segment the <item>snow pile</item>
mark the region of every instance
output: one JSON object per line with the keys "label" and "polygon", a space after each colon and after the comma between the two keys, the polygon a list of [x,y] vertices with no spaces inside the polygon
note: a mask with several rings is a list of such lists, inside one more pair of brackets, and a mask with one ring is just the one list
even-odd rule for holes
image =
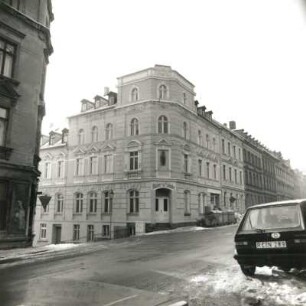
{"label": "snow pile", "polygon": [[306,305],[306,293],[304,289],[304,283],[300,281],[289,279],[277,274],[275,274],[273,269],[266,267],[256,268],[256,274],[255,278],[246,277],[237,269],[218,271],[212,274],[208,274],[194,277],[189,281],[199,286],[205,284],[210,292],[230,294],[237,294],[241,296],[242,305],[247,300],[260,301],[262,305],[266,305],[299,306]]}
{"label": "snow pile", "polygon": [[199,227],[196,226],[192,227],[182,227],[174,229],[166,230],[155,231],[147,233],[141,234],[139,235],[150,235],[165,234],[181,232],[193,232],[198,231],[209,230],[212,228]]}
{"label": "snow pile", "polygon": [[45,249],[52,251],[64,250],[74,248],[79,246],[80,244],[67,243],[65,244],[53,244],[46,246],[45,245]]}

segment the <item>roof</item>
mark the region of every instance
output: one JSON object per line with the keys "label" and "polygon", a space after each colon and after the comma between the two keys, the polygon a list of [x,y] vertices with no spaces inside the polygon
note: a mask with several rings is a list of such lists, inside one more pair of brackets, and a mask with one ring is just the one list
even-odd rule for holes
{"label": "roof", "polygon": [[278,205],[295,204],[299,204],[303,202],[306,202],[306,198],[304,199],[296,199],[292,200],[278,201],[266,203],[252,206],[247,209],[248,210],[255,208],[259,208],[271,206]]}

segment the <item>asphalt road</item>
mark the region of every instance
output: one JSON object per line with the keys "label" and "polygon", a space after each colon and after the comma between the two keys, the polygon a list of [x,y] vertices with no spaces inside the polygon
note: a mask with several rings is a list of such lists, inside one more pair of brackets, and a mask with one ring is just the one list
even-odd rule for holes
{"label": "asphalt road", "polygon": [[[165,234],[130,238],[127,240],[108,244],[107,248],[88,254],[76,257],[15,266],[0,269],[0,305],[94,305],[117,306],[128,305],[137,306],[156,305],[173,298],[178,298],[188,300],[190,305],[207,305],[212,306],[233,305],[254,305],[258,300],[250,295],[261,288],[242,287],[244,281],[254,285],[254,280],[245,278],[233,258],[234,250],[233,236],[237,226],[228,226],[201,231]],[[259,276],[258,282],[274,281],[275,277]],[[266,303],[262,300],[258,305],[273,305],[267,296]],[[236,282],[240,283],[240,287],[235,287]]]}

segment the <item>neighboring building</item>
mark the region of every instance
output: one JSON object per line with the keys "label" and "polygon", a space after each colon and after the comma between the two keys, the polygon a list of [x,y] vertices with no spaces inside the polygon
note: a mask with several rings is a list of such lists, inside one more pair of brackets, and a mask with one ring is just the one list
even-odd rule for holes
{"label": "neighboring building", "polygon": [[50,39],[49,25],[53,18],[51,1],[27,0],[28,1],[14,0],[7,1],[3,0],[0,3],[0,248],[17,247],[32,245],[32,227],[36,201],[39,172],[38,168],[41,122],[44,115],[44,92],[46,68],[49,56],[53,51]]}
{"label": "neighboring building", "polygon": [[295,178],[296,176],[295,172],[293,170],[290,165],[290,160],[284,160],[282,156],[281,152],[274,152],[274,155],[278,158],[278,162],[275,165],[276,187],[277,200],[279,201],[284,200],[291,199],[295,197],[295,192],[298,197],[299,193],[296,189],[295,184],[296,183],[297,183]]}
{"label": "neighboring building", "polygon": [[252,137],[242,130],[236,130],[237,133],[240,134],[243,139],[243,152],[244,168],[245,190],[245,195],[246,197],[245,202],[246,208],[256,204],[264,203],[263,186],[263,174],[262,149],[258,141]]}
{"label": "neighboring building", "polygon": [[240,134],[233,132],[236,128],[236,124],[233,120],[230,123],[229,129],[224,125],[220,127],[220,141],[221,163],[221,172],[222,198],[223,207],[232,209],[240,212],[244,212],[245,208],[245,185],[243,172],[244,170],[243,153],[243,139]]}
{"label": "neighboring building", "polygon": [[[63,241],[90,241],[94,239],[116,237],[121,235],[140,233],[157,228],[193,224],[203,217],[204,212],[213,208],[244,210],[244,200],[243,185],[239,179],[242,166],[238,156],[241,143],[239,137],[212,119],[212,113],[197,107],[197,101],[194,101],[194,85],[177,72],[166,66],[157,66],[118,78],[118,94],[106,91],[108,99],[96,95],[94,101],[82,100],[82,112],[69,118],[69,135],[67,144],[59,140],[53,144],[49,142],[41,147],[42,168],[41,191],[52,196],[49,206],[44,212],[39,206],[36,213],[36,243],[47,243]],[[221,180],[227,189],[226,202],[224,207],[221,182],[220,129],[231,146],[237,148],[237,156],[223,156],[224,164],[228,167],[232,167],[232,180]],[[58,161],[63,160],[65,170],[63,178],[57,176]],[[237,181],[233,178],[237,169]],[[228,205],[232,193],[233,201]]]}

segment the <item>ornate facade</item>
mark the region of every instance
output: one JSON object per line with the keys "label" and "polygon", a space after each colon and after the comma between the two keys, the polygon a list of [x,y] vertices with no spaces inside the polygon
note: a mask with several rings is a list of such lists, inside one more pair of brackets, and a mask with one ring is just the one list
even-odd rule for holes
{"label": "ornate facade", "polygon": [[17,0],[2,0],[0,4],[0,248],[28,246],[32,244],[32,229],[36,200],[36,195],[39,173],[38,169],[41,120],[44,115],[44,96],[45,74],[49,56],[53,51],[50,39],[49,25],[53,18],[51,1],[29,0],[25,1]]}

